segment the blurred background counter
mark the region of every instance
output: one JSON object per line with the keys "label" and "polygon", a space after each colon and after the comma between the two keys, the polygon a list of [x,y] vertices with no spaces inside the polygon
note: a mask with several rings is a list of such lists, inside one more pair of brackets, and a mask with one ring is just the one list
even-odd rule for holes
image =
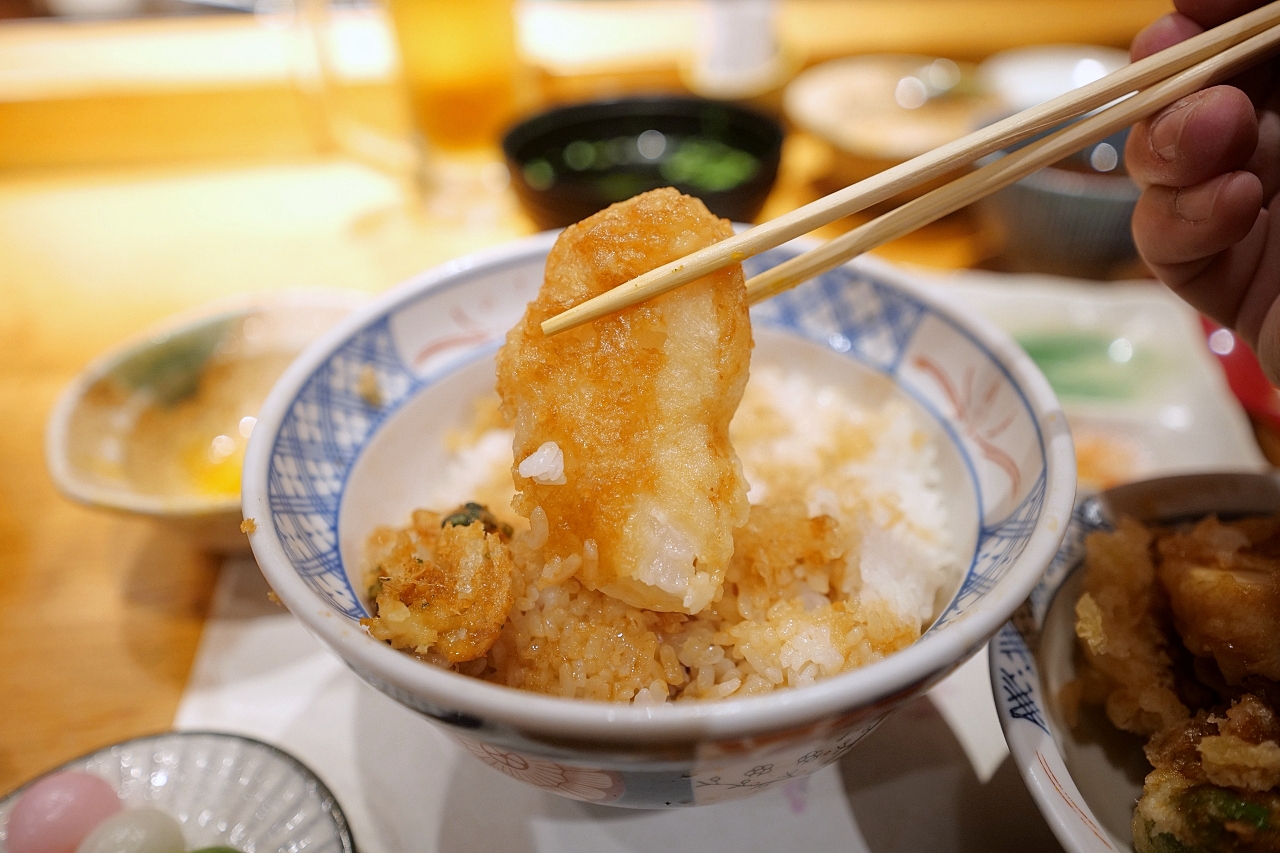
{"label": "blurred background counter", "polygon": [[[0,168],[115,164],[216,157],[293,157],[323,152],[331,146],[307,93],[316,62],[307,36],[287,13],[187,16],[102,21],[31,19],[0,28]],[[1003,49],[1030,44],[1068,42],[1126,47],[1134,32],[1170,8],[1163,0],[787,0],[778,6],[778,35],[783,47],[805,65],[855,53],[911,53],[977,60]],[[521,51],[535,79],[536,100],[554,102],[630,92],[681,89],[680,67],[691,52],[697,4],[688,0],[533,0],[522,5]],[[405,129],[393,47],[385,16],[376,10],[336,10],[329,18],[326,32],[341,90],[334,109],[351,119],[393,134]]]}
{"label": "blurred background counter", "polygon": [[[0,791],[91,747],[170,726],[200,634],[219,560],[147,521],[76,506],[54,492],[42,456],[44,423],[58,392],[92,356],[168,315],[230,293],[264,292],[299,286],[330,286],[378,292],[427,266],[534,230],[511,196],[496,145],[435,159],[428,186],[403,171],[408,118],[386,17],[368,8],[332,11],[317,32],[284,13],[194,15],[91,21],[38,18],[0,23],[0,471]],[[1134,33],[1170,7],[1161,0],[784,0],[779,7],[779,38],[797,67],[859,52],[907,52],[975,60],[1011,46],[1061,41],[1125,47]],[[682,90],[696,4],[682,0],[537,0],[522,5],[521,45],[530,107],[628,92]],[[974,265],[990,251],[968,220],[952,219],[886,250],[887,256],[946,268]],[[794,132],[787,140],[777,183],[761,217],[770,217],[811,199],[828,153],[816,140]],[[318,62],[314,33],[327,48]]]}

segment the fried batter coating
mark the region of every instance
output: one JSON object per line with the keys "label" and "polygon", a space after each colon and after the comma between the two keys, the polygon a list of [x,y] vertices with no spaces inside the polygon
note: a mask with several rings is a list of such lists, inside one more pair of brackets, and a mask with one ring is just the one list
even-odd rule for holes
{"label": "fried batter coating", "polygon": [[1213,657],[1228,684],[1239,685],[1251,674],[1278,681],[1280,674],[1280,561],[1267,557],[1267,548],[1273,548],[1277,524],[1266,524],[1264,519],[1252,519],[1248,527],[1240,524],[1227,525],[1212,516],[1198,523],[1190,532],[1169,534],[1160,540],[1160,580],[1168,592],[1177,630],[1187,648],[1198,657]]}
{"label": "fried batter coating", "polygon": [[1265,851],[1280,850],[1280,795],[1273,791],[1280,779],[1280,722],[1269,705],[1248,694],[1220,716],[1202,710],[1188,720],[1154,736],[1145,751],[1154,768],[1145,781],[1143,794],[1136,808],[1133,829],[1136,850],[1143,851]]}
{"label": "fried batter coating", "polygon": [[476,675],[499,684],[574,698],[640,702],[714,699],[762,694],[783,686],[797,686],[871,663],[914,642],[920,635],[919,624],[880,601],[830,600],[835,562],[847,544],[836,520],[828,516],[810,517],[803,503],[787,500],[771,503],[753,505],[748,522],[734,532],[736,548],[725,578],[722,596],[693,618],[681,613],[641,610],[585,587],[575,578],[548,584],[540,547],[530,548],[530,537],[517,537],[511,544],[517,567],[516,600],[509,619],[487,657],[487,668]]}
{"label": "fried batter coating", "polygon": [[1161,623],[1162,595],[1156,584],[1156,571],[1150,557],[1151,533],[1139,523],[1128,518],[1122,519],[1113,533],[1093,533],[1087,541],[1085,591],[1076,607],[1076,632],[1082,641],[1090,665],[1109,683],[1104,705],[1109,719],[1120,729],[1142,735],[1151,735],[1185,719],[1189,712],[1178,696],[1166,634]]}
{"label": "fried batter coating", "polygon": [[1206,853],[1280,850],[1280,715],[1276,711],[1280,689],[1275,680],[1280,668],[1280,516],[1224,523],[1212,516],[1182,531],[1150,529],[1126,518],[1112,534],[1096,534],[1087,541],[1085,593],[1077,604],[1077,631],[1091,667],[1077,681],[1077,693],[1087,694],[1100,678],[1105,688],[1084,699],[1105,698],[1108,715],[1118,727],[1151,736],[1144,750],[1153,767],[1133,816],[1134,847],[1140,853]]}
{"label": "fried batter coating", "polygon": [[426,510],[414,511],[410,528],[398,532],[382,527],[369,539],[370,593],[375,600],[376,616],[361,620],[372,636],[432,661],[452,664],[482,658],[496,641],[513,603],[512,582],[514,567],[510,551],[502,539],[500,525],[485,508],[469,503],[444,517]]}
{"label": "fried batter coating", "polygon": [[575,575],[587,586],[634,606],[659,611],[698,613],[716,597],[733,550],[732,531],[748,517],[747,488],[727,433],[746,381],[752,342],[741,267],[734,265],[653,300],[550,338],[541,334],[540,322],[656,267],[731,236],[730,224],[711,215],[700,201],[663,188],[617,204],[565,230],[549,254],[544,284],[498,355],[498,390],[506,417],[514,427],[515,511],[528,519],[540,507],[550,524],[547,560],[581,558]]}
{"label": "fried batter coating", "polygon": [[1251,792],[1194,783],[1172,769],[1157,769],[1147,776],[1144,795],[1135,809],[1132,827],[1135,853],[1275,853],[1280,850],[1280,797],[1271,792]]}

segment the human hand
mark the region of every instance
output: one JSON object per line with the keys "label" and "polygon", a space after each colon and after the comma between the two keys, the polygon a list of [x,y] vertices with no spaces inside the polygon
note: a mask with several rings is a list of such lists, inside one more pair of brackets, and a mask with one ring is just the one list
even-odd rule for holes
{"label": "human hand", "polygon": [[[1133,234],[1140,254],[1162,281],[1201,312],[1234,329],[1253,347],[1272,382],[1280,384],[1280,209],[1270,209],[1280,188],[1280,116],[1276,115],[1277,65],[1273,60],[1226,84],[1193,93],[1133,127],[1126,149],[1126,168],[1143,190],[1133,216]],[[1130,53],[1135,61],[1261,5],[1261,0],[1175,0],[1176,12],[1158,20],[1135,38]]]}

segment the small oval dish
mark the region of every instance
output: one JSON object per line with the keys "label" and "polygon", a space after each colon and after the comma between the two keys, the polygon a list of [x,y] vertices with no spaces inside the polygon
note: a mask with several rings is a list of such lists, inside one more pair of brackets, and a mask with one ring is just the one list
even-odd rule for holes
{"label": "small oval dish", "polygon": [[147,808],[164,813],[179,823],[188,849],[225,846],[248,853],[355,853],[356,845],[342,809],[327,786],[302,762],[275,746],[237,735],[213,732],[171,732],[127,740],[89,753],[37,777],[0,799],[0,853],[6,851],[8,818],[20,796],[33,784],[57,772],[78,771],[104,779],[118,794],[125,810]]}
{"label": "small oval dish", "polygon": [[[369,614],[361,563],[367,537],[380,525],[401,523],[447,473],[446,437],[467,423],[476,399],[494,387],[494,352],[539,287],[555,234],[544,234],[425,272],[344,322],[291,366],[265,402],[245,460],[244,515],[256,523],[250,541],[265,578],[294,615],[368,683],[440,725],[481,761],[511,777],[573,798],[625,807],[658,808],[707,804],[749,796],[838,760],[890,711],[927,690],[979,650],[1033,588],[1058,546],[1074,499],[1075,463],[1064,416],[1043,375],[1005,333],[899,270],[866,258],[759,305],[753,311],[756,364],[771,363],[849,390],[883,387],[917,407],[937,450],[941,498],[950,516],[948,532],[959,556],[957,585],[940,600],[933,624],[916,643],[864,667],[804,686],[751,697],[645,706],[562,698],[504,687],[430,665],[371,637],[358,621]],[[800,250],[787,246],[747,262],[750,273],[779,262]]]}
{"label": "small oval dish", "polygon": [[[844,187],[961,137],[986,123],[996,101],[976,83],[973,65],[939,57],[908,54],[872,54],[833,59],[804,70],[787,86],[784,95],[785,114],[793,125],[831,146],[830,172],[822,182]],[[938,178],[902,192],[871,209],[877,212],[943,185],[947,180]]]}
{"label": "small oval dish", "polygon": [[1142,793],[1143,779],[1151,769],[1144,756],[1142,739],[1117,731],[1097,709],[1081,708],[1079,724],[1073,729],[1066,724],[1057,697],[1063,686],[1076,677],[1075,603],[1081,593],[1086,537],[1092,532],[1112,529],[1122,514],[1146,523],[1171,523],[1194,520],[1214,512],[1224,516],[1274,513],[1280,510],[1280,475],[1226,472],[1165,477],[1123,485],[1092,496],[1078,503],[1057,556],[1025,604],[991,641],[988,651],[993,692],[1010,753],[1039,808],[1061,844],[1069,853],[1104,853],[1131,850],[1133,807]]}
{"label": "small oval dish", "polygon": [[46,463],[56,487],[66,496],[90,506],[151,516],[174,526],[201,546],[217,550],[245,550],[240,524],[240,465],[257,410],[275,380],[298,353],[367,298],[363,293],[333,290],[297,290],[268,296],[235,298],[174,317],[95,359],[68,385],[54,405],[46,429]]}

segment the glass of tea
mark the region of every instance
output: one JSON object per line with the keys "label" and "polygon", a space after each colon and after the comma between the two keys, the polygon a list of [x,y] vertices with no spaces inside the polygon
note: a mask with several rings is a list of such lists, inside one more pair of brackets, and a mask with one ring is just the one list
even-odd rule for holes
{"label": "glass of tea", "polygon": [[462,151],[495,144],[501,131],[515,113],[518,64],[513,0],[386,0],[400,52],[404,77],[409,91],[414,119],[429,148],[445,151]]}

